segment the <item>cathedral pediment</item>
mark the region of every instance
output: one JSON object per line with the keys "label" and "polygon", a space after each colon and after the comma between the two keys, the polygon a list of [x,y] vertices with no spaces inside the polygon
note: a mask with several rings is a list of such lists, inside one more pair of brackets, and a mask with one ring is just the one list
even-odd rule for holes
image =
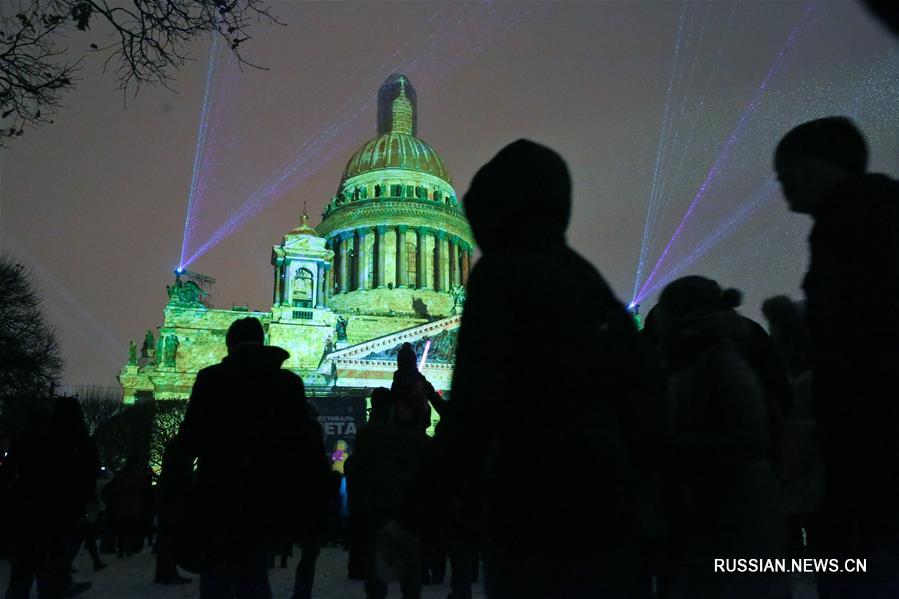
{"label": "cathedral pediment", "polygon": [[329,380],[329,385],[363,387],[389,387],[396,367],[396,355],[403,343],[411,343],[420,362],[427,346],[427,358],[422,372],[437,390],[449,390],[454,364],[457,333],[461,320],[461,314],[416,326],[374,339],[330,352],[324,356],[318,372]]}
{"label": "cathedral pediment", "polygon": [[322,254],[328,251],[325,247],[325,239],[313,237],[306,235],[298,235],[294,236],[288,235],[284,239],[284,243],[280,247],[287,253],[299,253]]}
{"label": "cathedral pediment", "polygon": [[411,343],[416,350],[416,354],[420,356],[427,341],[431,341],[428,363],[452,365],[454,361],[456,336],[461,320],[461,314],[420,325],[334,351],[325,356],[325,360],[352,361],[362,360],[379,362],[388,361],[395,364],[397,350],[406,342]]}

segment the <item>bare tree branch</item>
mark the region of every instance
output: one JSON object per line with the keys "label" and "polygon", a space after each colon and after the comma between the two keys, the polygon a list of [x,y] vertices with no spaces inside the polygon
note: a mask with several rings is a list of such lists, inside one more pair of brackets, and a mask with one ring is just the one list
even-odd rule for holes
{"label": "bare tree branch", "polygon": [[0,365],[0,398],[47,396],[52,386],[57,385],[62,367],[62,361],[54,330],[43,318],[40,308],[40,301],[29,274],[23,267],[4,257],[0,262]]}
{"label": "bare tree branch", "polygon": [[110,42],[100,44],[92,40],[87,51],[107,55],[103,67],[115,73],[119,89],[136,93],[145,84],[167,87],[174,72],[179,70],[189,58],[188,45],[206,35],[220,35],[242,64],[262,68],[247,61],[240,54],[241,45],[250,39],[249,30],[254,21],[262,20],[281,24],[261,0],[130,0],[113,4],[105,0],[22,0],[0,3],[0,148],[5,138],[22,136],[26,127],[39,128],[54,121],[50,118],[59,110],[62,97],[75,86],[81,58],[72,60],[70,48],[59,45],[70,34],[83,36],[97,18],[111,29]]}

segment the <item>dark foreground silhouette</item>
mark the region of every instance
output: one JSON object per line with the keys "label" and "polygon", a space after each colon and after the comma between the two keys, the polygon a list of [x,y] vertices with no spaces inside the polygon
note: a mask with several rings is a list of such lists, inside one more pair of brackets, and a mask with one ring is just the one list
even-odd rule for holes
{"label": "dark foreground silhouette", "polygon": [[[470,273],[451,388],[446,399],[420,373],[412,345],[401,347],[392,387],[371,392],[371,414],[345,464],[349,527],[338,517],[340,474],[330,471],[317,418],[308,406],[301,378],[282,368],[287,352],[263,345],[263,326],[253,318],[237,320],[227,332],[228,357],[198,374],[179,434],[166,446],[156,503],[158,519],[156,581],[188,584],[177,568],[199,573],[203,599],[271,598],[267,569],[299,541],[303,548],[293,598],[310,598],[320,547],[346,529],[349,577],[362,580],[369,599],[382,599],[395,581],[406,599],[418,599],[424,584],[443,582],[450,562],[450,599],[467,599],[482,570],[489,598],[622,598],[785,599],[791,596],[789,574],[716,572],[717,560],[796,558],[865,559],[867,573],[816,575],[821,599],[899,598],[899,410],[894,373],[899,352],[899,182],[867,171],[868,150],[861,132],[847,119],[834,117],[803,124],[789,132],[776,147],[774,166],[790,209],[814,219],[803,302],[775,296],[762,306],[771,334],[738,312],[741,294],[696,274],[669,283],[646,318],[642,333],[596,269],[566,244],[572,188],[565,161],[551,149],[523,139],[505,147],[477,173],[464,200],[465,210],[483,255]],[[123,556],[140,549],[147,537],[147,457],[134,455],[98,481],[97,455],[76,400],[60,397],[14,440],[0,468],[2,548],[12,565],[7,598],[26,598],[35,580],[41,599],[68,597],[86,588],[73,581],[68,567],[83,541],[90,550],[98,535]],[[426,434],[433,411],[441,417],[433,439]]]}

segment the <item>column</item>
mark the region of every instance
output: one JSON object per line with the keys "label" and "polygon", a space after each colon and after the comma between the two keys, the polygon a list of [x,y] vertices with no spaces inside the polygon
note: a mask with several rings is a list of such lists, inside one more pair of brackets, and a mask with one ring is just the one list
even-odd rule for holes
{"label": "column", "polygon": [[334,274],[336,266],[336,260],[332,258],[332,264],[326,264],[326,298],[334,293],[334,288],[335,284],[334,279]]}
{"label": "column", "polygon": [[349,291],[350,273],[349,255],[348,246],[351,233],[340,233],[339,237],[340,262],[339,265],[339,293],[344,293]]}
{"label": "column", "polygon": [[[333,284],[332,269],[326,265],[325,280],[323,284],[326,294],[326,296],[332,294],[334,289]],[[330,238],[326,239],[325,248],[328,250],[334,251],[334,246],[333,239]],[[336,264],[336,259],[332,257],[332,264]]]}
{"label": "column", "polygon": [[377,258],[375,266],[375,285],[378,289],[386,287],[386,260],[385,239],[387,228],[384,224],[376,227],[376,253]]}
{"label": "column", "polygon": [[460,284],[459,269],[459,253],[458,238],[454,236],[449,239],[449,264],[450,287],[453,288]]}
{"label": "column", "polygon": [[365,245],[367,230],[363,228],[356,229],[356,246],[354,254],[356,269],[356,284],[355,289],[362,290],[366,289],[366,254]]}
{"label": "column", "polygon": [[315,291],[315,307],[321,309],[325,308],[324,301],[324,290],[326,286],[325,277],[324,266],[322,262],[317,262],[317,273]]}
{"label": "column", "polygon": [[280,306],[281,302],[282,274],[282,259],[276,259],[276,263],[274,273],[275,282],[273,296],[273,305]]}
{"label": "column", "polygon": [[417,228],[418,239],[417,240],[417,282],[416,287],[420,289],[429,289],[427,271],[427,237],[428,231],[427,227],[422,226]]}
{"label": "column", "polygon": [[434,268],[435,278],[435,291],[446,292],[446,252],[444,248],[444,242],[447,234],[441,230],[437,230],[435,236],[435,264]]}
{"label": "column", "polygon": [[470,272],[470,263],[471,253],[470,246],[466,245],[462,247],[462,273],[461,271],[462,279],[462,285],[467,285],[468,279]]}
{"label": "column", "polygon": [[396,232],[396,287],[404,289],[407,285],[407,268],[406,245],[406,232],[408,227],[405,225],[398,225]]}

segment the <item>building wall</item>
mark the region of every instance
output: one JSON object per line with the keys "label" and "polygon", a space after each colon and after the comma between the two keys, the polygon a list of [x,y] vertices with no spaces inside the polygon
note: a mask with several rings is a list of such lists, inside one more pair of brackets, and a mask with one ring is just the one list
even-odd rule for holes
{"label": "building wall", "polygon": [[[385,316],[395,315],[412,317],[416,315],[414,301],[419,300],[427,306],[428,313],[433,316],[447,316],[451,314],[453,303],[452,295],[426,290],[402,289],[386,289],[377,289],[359,290],[334,296],[329,301],[329,307],[338,312],[346,314],[363,314]],[[416,322],[424,322],[420,317]]]}
{"label": "building wall", "polygon": [[326,341],[334,336],[334,330],[332,326],[294,322],[288,323],[272,323],[268,332],[268,344],[280,347],[288,351],[290,356],[283,366],[299,373],[317,368],[324,354],[326,346]]}

